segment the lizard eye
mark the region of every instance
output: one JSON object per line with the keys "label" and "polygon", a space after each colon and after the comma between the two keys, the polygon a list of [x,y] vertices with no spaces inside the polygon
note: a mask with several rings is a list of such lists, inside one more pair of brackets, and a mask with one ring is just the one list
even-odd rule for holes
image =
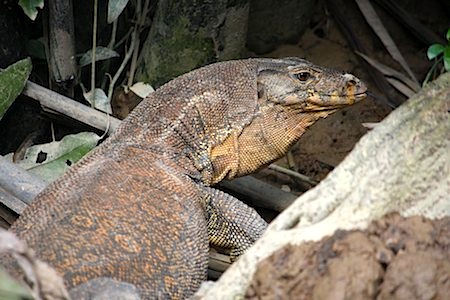
{"label": "lizard eye", "polygon": [[305,81],[309,79],[311,75],[309,72],[301,72],[296,74],[295,75],[295,76],[298,80],[303,81]]}

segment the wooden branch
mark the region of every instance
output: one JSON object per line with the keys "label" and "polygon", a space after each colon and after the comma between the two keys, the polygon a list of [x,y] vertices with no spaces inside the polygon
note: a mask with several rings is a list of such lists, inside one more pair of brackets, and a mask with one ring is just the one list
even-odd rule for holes
{"label": "wooden branch", "polygon": [[213,274],[221,274],[227,270],[231,264],[231,261],[229,256],[215,252],[210,250],[209,253],[209,260],[208,269],[216,273],[211,273]]}
{"label": "wooden branch", "polygon": [[282,173],[298,179],[312,185],[316,185],[319,183],[318,182],[305,175],[299,173],[293,170],[274,164],[272,164],[268,166],[268,168],[280,173]]}
{"label": "wooden branch", "polygon": [[280,212],[287,208],[297,197],[296,195],[286,192],[260,180],[250,176],[244,176],[246,177],[237,178],[231,181],[223,181],[219,183],[219,186],[229,190],[231,190],[246,197],[245,201],[253,206],[256,206],[273,210]]}
{"label": "wooden branch", "polygon": [[[22,93],[40,102],[44,106],[65,115],[101,130],[108,130],[108,134],[112,134],[119,125],[121,121],[113,117],[75,101],[71,99],[46,88],[32,82],[28,81],[24,90]],[[108,129],[108,122],[110,124]]]}
{"label": "wooden branch", "polygon": [[[19,215],[21,214],[23,210],[27,207],[27,204],[18,198],[12,195],[1,186],[0,187],[0,203],[1,203],[7,207],[16,214]],[[10,224],[12,224],[13,223],[15,218],[10,214],[9,213],[7,218],[6,216],[6,221]],[[1,216],[5,218],[5,216]]]}
{"label": "wooden branch", "polygon": [[53,83],[52,88],[56,88],[57,91],[68,95],[73,95],[73,85],[76,81],[76,66],[74,34],[74,25],[72,4],[71,0],[53,0],[48,2],[48,16],[49,22],[48,29],[49,51],[48,57],[49,65],[49,71]]}
{"label": "wooden branch", "polygon": [[0,186],[2,188],[13,196],[21,200],[23,203],[30,204],[36,195],[46,187],[46,183],[40,179],[1,157],[0,158]]}
{"label": "wooden branch", "polygon": [[[10,162],[0,156],[0,203],[9,209],[0,209],[0,218],[3,218],[5,222],[11,225],[17,217],[43,188],[44,188],[46,184],[38,178]],[[0,227],[5,227],[6,224],[1,223]]]}

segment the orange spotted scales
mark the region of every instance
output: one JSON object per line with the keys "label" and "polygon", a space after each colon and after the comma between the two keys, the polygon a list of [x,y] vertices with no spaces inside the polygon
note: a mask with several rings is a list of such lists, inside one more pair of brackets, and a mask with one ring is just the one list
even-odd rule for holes
{"label": "orange spotted scales", "polygon": [[133,284],[143,299],[162,298],[185,298],[193,294],[206,277],[209,242],[230,249],[233,255],[237,256],[247,249],[264,231],[266,224],[255,211],[233,197],[210,187],[219,181],[249,174],[283,156],[309,126],[339,109],[365,98],[366,87],[356,77],[313,65],[308,61],[296,58],[274,59],[262,58],[221,62],[198,69],[172,80],[147,97],[122,123],[115,133],[40,194],[10,229],[35,250],[37,256],[51,265],[62,275],[69,289],[96,278],[105,277]]}

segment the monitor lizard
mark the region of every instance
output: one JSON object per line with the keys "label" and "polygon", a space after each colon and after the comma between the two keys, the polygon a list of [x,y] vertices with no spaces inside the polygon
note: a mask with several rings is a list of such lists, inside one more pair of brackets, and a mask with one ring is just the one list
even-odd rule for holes
{"label": "monitor lizard", "polygon": [[62,276],[67,287],[71,288],[97,278],[111,278],[135,285],[143,298],[184,298],[194,293],[206,276],[209,243],[230,249],[234,258],[242,253],[262,234],[267,224],[256,212],[235,198],[211,187],[219,181],[249,174],[283,156],[311,124],[341,108],[365,98],[366,86],[355,76],[320,67],[300,58],[269,59],[259,58],[215,63],[187,73],[169,82],[147,97],[122,123],[115,133],[41,193],[10,228],[33,249],[38,257],[52,265]]}

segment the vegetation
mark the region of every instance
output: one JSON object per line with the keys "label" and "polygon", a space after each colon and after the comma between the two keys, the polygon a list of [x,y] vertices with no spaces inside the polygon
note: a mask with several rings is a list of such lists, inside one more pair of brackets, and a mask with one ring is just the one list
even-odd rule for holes
{"label": "vegetation", "polygon": [[[444,72],[450,72],[450,27],[446,34],[447,45],[436,43],[430,46],[427,52],[427,56],[429,60],[434,60],[433,65],[428,73],[424,82],[428,82],[430,79],[430,77],[435,78],[440,74]],[[439,70],[439,65],[441,67]]]}

